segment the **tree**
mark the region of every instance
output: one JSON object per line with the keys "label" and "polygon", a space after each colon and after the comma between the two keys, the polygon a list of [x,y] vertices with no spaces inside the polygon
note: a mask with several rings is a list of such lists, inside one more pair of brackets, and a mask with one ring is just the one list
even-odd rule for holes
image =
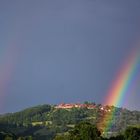
{"label": "tree", "polygon": [[111,137],[107,140],[125,140],[123,135],[118,135],[116,136]]}
{"label": "tree", "polygon": [[128,127],[125,131],[124,135],[125,139],[126,140],[140,140],[140,128],[134,127]]}
{"label": "tree", "polygon": [[70,134],[70,140],[99,140],[100,138],[101,133],[100,132],[95,125],[93,125],[87,122],[82,122],[78,124],[77,124],[73,130],[69,132]]}
{"label": "tree", "polygon": [[62,135],[58,135],[53,139],[56,140],[70,140],[70,136],[68,135],[60,134]]}
{"label": "tree", "polygon": [[9,136],[6,136],[4,140],[13,140],[13,138]]}
{"label": "tree", "polygon": [[22,137],[19,137],[18,140],[26,140]]}

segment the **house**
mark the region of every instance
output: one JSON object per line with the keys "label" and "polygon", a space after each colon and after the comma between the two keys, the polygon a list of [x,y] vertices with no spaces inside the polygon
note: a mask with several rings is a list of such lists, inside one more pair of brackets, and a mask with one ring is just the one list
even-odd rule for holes
{"label": "house", "polygon": [[95,105],[89,104],[85,104],[73,103],[75,104],[72,103],[68,104],[62,103],[58,105],[54,108],[59,109],[65,109],[78,108],[83,108],[94,109],[97,107]]}

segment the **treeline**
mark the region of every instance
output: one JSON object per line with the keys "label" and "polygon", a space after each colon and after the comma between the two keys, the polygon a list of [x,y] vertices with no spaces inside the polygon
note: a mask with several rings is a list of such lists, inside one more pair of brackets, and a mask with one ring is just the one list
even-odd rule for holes
{"label": "treeline", "polygon": [[38,106],[29,108],[19,112],[6,114],[7,115],[0,116],[0,123],[3,123],[15,125],[19,126],[31,124],[31,122],[38,121],[44,121],[48,119],[47,116],[48,112],[50,112],[53,107],[50,105],[40,105]]}
{"label": "treeline", "polygon": [[123,132],[122,133],[117,135],[113,137],[107,138],[102,137],[100,132],[95,125],[93,125],[87,122],[82,122],[78,124],[73,128],[73,129],[66,133],[57,135],[54,139],[55,140],[140,140],[140,128],[134,127],[129,127]]}
{"label": "treeline", "polygon": [[[56,134],[54,138],[51,138],[51,140],[140,140],[140,128],[136,127],[129,127],[123,132],[113,137],[107,138],[103,137],[100,132],[95,125],[93,125],[88,122],[81,122],[77,124],[76,124],[74,128],[64,133],[62,133]],[[37,135],[39,136],[16,136],[15,134],[11,133],[0,132],[0,140],[48,140],[48,137],[44,137]]]}

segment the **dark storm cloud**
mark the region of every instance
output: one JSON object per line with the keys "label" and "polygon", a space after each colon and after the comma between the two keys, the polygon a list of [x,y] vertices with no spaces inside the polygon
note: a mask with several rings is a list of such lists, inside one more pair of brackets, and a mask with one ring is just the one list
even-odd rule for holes
{"label": "dark storm cloud", "polygon": [[[8,95],[5,100],[6,104],[4,112],[13,111],[32,105],[46,103],[73,102],[89,100],[94,101],[98,103],[102,102],[111,83],[114,78],[116,73],[122,64],[122,62],[130,52],[134,45],[139,34],[140,16],[140,1],[124,0],[101,0],[47,0],[45,1],[17,1],[1,2],[0,6],[1,26],[1,31],[0,36],[2,41],[0,43],[3,48],[5,43],[14,33],[15,29],[20,40],[18,45],[21,49],[21,54],[19,58],[19,62],[16,67],[16,73],[11,81],[7,95]],[[139,95],[135,93],[135,102],[130,102],[132,103],[126,107],[139,109],[138,103]]]}

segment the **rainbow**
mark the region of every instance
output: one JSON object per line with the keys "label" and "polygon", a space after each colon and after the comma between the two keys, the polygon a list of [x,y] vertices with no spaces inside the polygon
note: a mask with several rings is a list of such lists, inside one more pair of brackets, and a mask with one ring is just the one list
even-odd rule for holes
{"label": "rainbow", "polygon": [[9,88],[12,80],[15,76],[15,72],[20,60],[21,51],[22,51],[20,44],[21,44],[22,36],[21,27],[22,23],[19,23],[15,21],[16,22],[11,22],[11,26],[12,28],[8,30],[8,33],[6,37],[2,42],[1,40],[0,53],[0,113],[5,113],[5,111],[4,109],[6,104],[6,100],[7,98],[9,92],[10,94],[10,91],[8,91]]}
{"label": "rainbow", "polygon": [[[109,105],[119,107],[123,106],[124,102],[124,96],[127,101],[127,96],[130,96],[130,94],[134,93],[133,90],[134,87],[136,86],[137,82],[136,83],[140,69],[140,54],[139,49],[134,49],[126,60],[123,64],[122,68],[121,69],[118,73],[115,80],[113,81],[110,89],[109,90],[104,102],[105,105]],[[115,118],[115,112],[116,114],[115,108],[112,108],[111,111],[105,112],[100,121],[99,122],[98,127],[101,127],[103,132],[108,132],[112,125]]]}
{"label": "rainbow", "polygon": [[17,47],[17,44],[12,41],[9,45],[9,42],[7,46],[3,46],[3,50],[1,47],[0,52],[0,112],[3,112],[4,110],[4,105],[6,97],[7,95],[8,97],[7,91],[8,93],[8,88],[11,80],[14,74],[15,68],[16,70],[16,65],[18,60],[17,58],[19,54],[19,47]]}

